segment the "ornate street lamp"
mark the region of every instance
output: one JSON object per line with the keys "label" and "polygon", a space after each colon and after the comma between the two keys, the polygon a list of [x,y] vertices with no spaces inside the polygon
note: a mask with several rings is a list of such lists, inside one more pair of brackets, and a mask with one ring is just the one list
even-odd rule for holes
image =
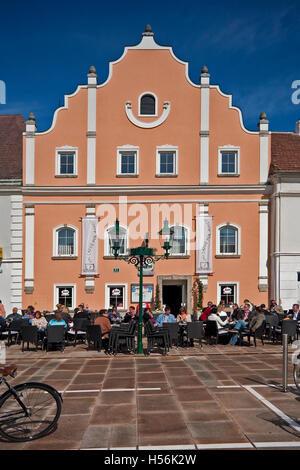
{"label": "ornate street lamp", "polygon": [[123,255],[119,256],[121,246],[120,243],[120,232],[118,218],[115,223],[115,227],[111,233],[110,242],[110,246],[113,252],[115,259],[120,259],[136,266],[139,272],[139,307],[138,330],[138,343],[137,354],[143,354],[142,334],[143,318],[143,269],[162,259],[168,259],[172,246],[174,234],[174,228],[170,227],[167,220],[164,221],[163,228],[158,232],[160,237],[161,245],[165,252],[164,254],[156,255],[155,253],[155,249],[149,247],[149,234],[147,233],[141,246],[130,249],[130,255]]}

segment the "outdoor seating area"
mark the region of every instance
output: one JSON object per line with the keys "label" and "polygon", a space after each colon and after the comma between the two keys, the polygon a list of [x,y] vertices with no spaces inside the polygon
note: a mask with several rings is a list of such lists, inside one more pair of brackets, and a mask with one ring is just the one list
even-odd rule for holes
{"label": "outdoor seating area", "polygon": [[[0,335],[0,340],[4,342],[8,348],[13,345],[20,345],[21,351],[42,351],[46,353],[54,350],[64,352],[66,348],[83,345],[85,349],[99,352],[104,351],[106,355],[129,354],[137,353],[138,333],[138,318],[136,314],[128,321],[121,317],[117,320],[112,316],[105,319],[109,325],[109,331],[101,326],[97,319],[102,318],[105,311],[101,311],[92,315],[84,315],[72,318],[70,322],[62,320],[62,324],[57,324],[57,314],[49,314],[44,316],[46,323],[45,328],[39,328],[28,318],[15,319],[1,326]],[[237,320],[228,315],[228,319],[221,328],[217,320],[208,319],[204,321],[200,320],[185,322],[181,320],[173,322],[164,321],[160,326],[157,322],[160,314],[152,313],[150,318],[145,316],[142,329],[144,354],[158,353],[166,356],[172,348],[202,348],[203,344],[212,346],[220,344],[228,346],[233,345],[231,339],[236,335],[236,345],[248,347],[252,346],[256,347],[258,339],[263,347],[265,343],[282,345],[282,334],[287,334],[289,342],[298,339],[300,328],[300,321],[284,318],[284,314],[266,314],[260,326],[253,331],[247,327],[236,330]],[[213,318],[210,314],[207,318]]]}

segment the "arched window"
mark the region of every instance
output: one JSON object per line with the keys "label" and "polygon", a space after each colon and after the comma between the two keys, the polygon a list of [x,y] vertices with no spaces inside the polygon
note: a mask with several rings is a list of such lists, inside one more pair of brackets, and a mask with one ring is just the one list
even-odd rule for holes
{"label": "arched window", "polygon": [[217,254],[226,256],[227,255],[240,255],[240,231],[239,227],[232,224],[228,224],[217,227]]}
{"label": "arched window", "polygon": [[156,115],[156,100],[154,96],[150,94],[144,94],[140,99],[140,115]]}
{"label": "arched window", "polygon": [[54,248],[53,252],[54,256],[61,257],[68,257],[77,256],[77,229],[74,227],[65,225],[54,228]]}
{"label": "arched window", "polygon": [[[113,256],[114,254],[113,250],[112,249],[113,244],[112,239],[114,235],[115,231],[115,226],[111,226],[105,230],[104,241],[104,252],[105,256]],[[120,244],[120,248],[119,255],[123,255],[127,254],[128,246],[128,229],[124,226],[120,226],[119,238]]]}
{"label": "arched window", "polygon": [[171,255],[187,255],[188,253],[187,238],[187,229],[184,227],[179,225],[175,225],[174,227],[173,225],[174,231],[174,235],[172,245],[170,252]]}

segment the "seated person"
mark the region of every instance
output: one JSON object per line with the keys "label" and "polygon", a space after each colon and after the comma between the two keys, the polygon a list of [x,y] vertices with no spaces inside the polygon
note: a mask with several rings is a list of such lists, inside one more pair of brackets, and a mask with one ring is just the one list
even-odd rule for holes
{"label": "seated person", "polygon": [[32,324],[32,319],[34,318],[31,310],[22,310],[22,319],[27,320],[29,320],[29,324]]}
{"label": "seated person", "polygon": [[138,318],[136,311],[134,306],[130,306],[129,310],[130,311],[126,313],[123,320],[123,323],[128,323],[132,320],[137,320]]}
{"label": "seated person", "polygon": [[229,320],[226,314],[226,320],[222,320],[220,316],[217,312],[218,308],[215,306],[211,308],[211,312],[209,316],[208,317],[208,321],[216,321],[218,330],[220,330],[224,331],[224,327],[229,323]]}
{"label": "seated person", "polygon": [[75,319],[78,318],[82,318],[90,320],[90,314],[88,310],[84,308],[84,304],[82,303],[83,304],[79,304],[78,308],[73,311],[77,310],[76,311],[76,313],[75,313],[73,318]]}
{"label": "seated person", "polygon": [[111,312],[109,312],[108,317],[111,323],[121,323],[121,319],[120,314],[117,310],[117,307],[113,307]]}
{"label": "seated person", "polygon": [[204,309],[203,310],[200,316],[200,320],[206,322],[208,317],[211,312],[211,308],[216,306],[210,301],[207,303],[207,307]]}
{"label": "seated person", "polygon": [[[242,314],[242,318],[240,318],[238,320],[234,327],[231,331],[231,333],[234,333],[229,342],[231,345],[235,345],[238,339],[239,333],[243,330],[247,330],[252,321],[255,317],[259,308],[255,309],[254,308],[252,312],[250,312],[250,304],[246,303],[243,310],[243,312],[241,308]],[[237,317],[237,319],[239,315],[241,317],[241,312]]]}
{"label": "seated person", "polygon": [[6,321],[7,319],[10,323],[13,319],[14,320],[22,319],[22,317],[18,312],[18,308],[14,307],[12,310],[12,314],[10,314],[6,317]]}
{"label": "seated person", "polygon": [[1,335],[1,331],[5,331],[6,329],[7,324],[6,323],[6,319],[4,318],[0,315],[0,333]]}
{"label": "seated person", "polygon": [[68,328],[66,322],[63,320],[61,312],[56,311],[54,315],[54,318],[49,321],[48,326],[53,326],[62,325],[66,329]]}
{"label": "seated person", "polygon": [[100,325],[101,328],[102,340],[104,347],[104,348],[107,352],[108,347],[108,343],[110,331],[111,331],[112,327],[110,320],[108,318],[108,311],[105,309],[103,309],[99,311],[99,315],[95,320],[94,325]]}
{"label": "seated person", "polygon": [[164,326],[163,325],[163,323],[174,323],[176,322],[175,318],[173,314],[171,314],[171,311],[169,307],[166,307],[164,313],[160,314],[156,320],[157,325],[160,327]]}
{"label": "seated person", "polygon": [[60,313],[62,314],[62,318],[64,319],[67,324],[71,323],[73,322],[73,318],[71,316],[69,312],[69,308],[65,306],[62,306],[61,312]]}
{"label": "seated person", "polygon": [[185,307],[181,307],[179,311],[179,313],[176,319],[176,322],[187,323],[192,322],[192,319],[190,314],[188,313],[187,312]]}
{"label": "seated person", "polygon": [[156,321],[149,307],[144,309],[143,322],[146,323],[150,319],[154,326],[158,326],[157,325]]}
{"label": "seated person", "polygon": [[35,316],[32,320],[32,326],[37,326],[40,337],[43,337],[44,335],[45,330],[47,327],[48,323],[46,319],[41,313],[40,311],[36,311]]}
{"label": "seated person", "polygon": [[250,333],[254,333],[262,324],[266,319],[264,311],[265,310],[260,307],[256,307],[255,314],[251,319],[249,322],[249,327]]}

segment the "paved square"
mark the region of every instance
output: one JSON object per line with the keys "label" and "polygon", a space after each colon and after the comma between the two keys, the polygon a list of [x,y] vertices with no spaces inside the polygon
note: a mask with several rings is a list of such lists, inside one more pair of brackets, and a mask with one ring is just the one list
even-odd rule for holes
{"label": "paved square", "polygon": [[[281,391],[282,357],[281,345],[270,345],[251,347],[205,346],[186,349],[172,348],[168,356],[152,355],[148,357],[129,355],[105,356],[103,352],[87,351],[84,343],[75,347],[67,347],[64,354],[60,352],[25,351],[21,353],[19,345],[13,345],[8,350],[6,363],[13,362],[18,365],[18,376],[10,382],[15,384],[31,380],[44,382],[53,386],[63,394],[63,406],[58,428],[53,434],[30,443],[17,444],[0,442],[0,449],[109,449],[118,448],[151,449],[163,446],[170,449],[174,446],[184,449],[223,448],[300,448],[300,397],[292,386],[287,394]],[[289,384],[293,383],[291,362],[289,368]]]}

